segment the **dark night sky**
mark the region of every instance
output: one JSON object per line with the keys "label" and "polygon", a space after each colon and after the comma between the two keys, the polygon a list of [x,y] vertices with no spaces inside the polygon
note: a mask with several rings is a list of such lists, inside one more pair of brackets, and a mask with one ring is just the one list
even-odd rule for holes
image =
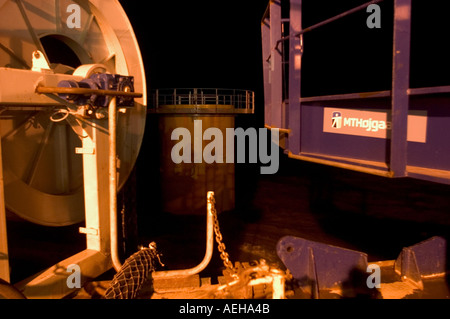
{"label": "dark night sky", "polygon": [[233,2],[225,1],[152,1],[143,9],[142,2],[134,1],[120,1],[129,17],[139,41],[147,74],[147,78],[150,89],[180,87],[229,88],[257,90],[262,86],[260,21],[267,5],[267,0],[258,0]]}
{"label": "dark night sky", "polygon": [[[196,1],[151,1],[144,7],[142,1],[120,0],[134,28],[143,56],[149,89],[161,88],[190,87],[247,89],[256,91],[257,113],[263,112],[263,87],[261,45],[261,20],[269,0],[233,1],[202,0]],[[302,96],[389,90],[391,85],[393,0],[386,0],[380,4],[382,11],[382,29],[368,29],[366,25],[368,14],[364,10],[307,34],[304,39],[305,47],[302,70]],[[450,64],[446,63],[449,49],[441,37],[446,24],[449,4],[433,1],[413,1],[411,76],[411,87],[449,85],[446,74],[450,71]],[[303,28],[307,27],[367,2],[367,0],[303,0]]]}

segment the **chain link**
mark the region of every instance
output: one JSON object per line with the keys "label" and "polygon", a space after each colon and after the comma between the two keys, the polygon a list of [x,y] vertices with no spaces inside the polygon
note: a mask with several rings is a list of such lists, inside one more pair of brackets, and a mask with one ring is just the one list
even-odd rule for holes
{"label": "chain link", "polygon": [[229,259],[229,255],[226,251],[226,247],[224,243],[223,242],[223,238],[222,233],[221,233],[219,224],[217,211],[215,208],[215,200],[214,195],[211,199],[211,213],[213,214],[214,220],[214,230],[216,237],[216,241],[218,245],[218,249],[220,253],[220,257],[223,261],[224,266],[232,272],[234,273],[235,271],[233,264]]}

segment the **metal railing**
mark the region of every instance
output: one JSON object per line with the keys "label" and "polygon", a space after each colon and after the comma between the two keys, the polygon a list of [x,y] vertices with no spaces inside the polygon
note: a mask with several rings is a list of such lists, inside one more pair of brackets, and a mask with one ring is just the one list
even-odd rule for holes
{"label": "metal railing", "polygon": [[255,104],[255,95],[253,91],[246,90],[230,89],[197,88],[179,88],[177,89],[157,89],[152,92],[152,103],[151,107],[156,109],[161,106],[170,105],[231,105],[235,107],[235,109],[244,109],[253,112]]}
{"label": "metal railing", "polygon": [[[301,37],[302,35],[315,29],[326,25],[330,23],[350,15],[359,11],[367,9],[368,6],[372,4],[377,4],[382,2],[385,0],[371,0],[371,1],[346,11],[333,17],[320,22],[315,24],[300,31],[294,34],[294,37]],[[276,48],[278,49],[279,44],[285,41],[290,39],[290,35],[286,36],[284,36],[276,42]]]}

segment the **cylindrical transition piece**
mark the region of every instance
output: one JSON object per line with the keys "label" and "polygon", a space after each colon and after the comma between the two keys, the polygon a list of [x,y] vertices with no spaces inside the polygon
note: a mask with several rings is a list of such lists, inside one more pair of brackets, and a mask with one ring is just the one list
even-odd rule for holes
{"label": "cylindrical transition piece", "polygon": [[[204,195],[209,191],[214,191],[217,204],[216,208],[218,212],[233,210],[235,206],[235,171],[234,162],[226,163],[226,128],[234,129],[235,119],[232,111],[234,107],[230,105],[220,105],[222,109],[226,108],[230,109],[231,113],[219,113],[207,112],[211,105],[177,106],[161,106],[160,108],[173,109],[172,114],[169,109],[159,115],[160,148],[159,152],[161,163],[160,169],[161,181],[162,206],[164,211],[175,214],[184,214],[203,215],[206,208],[204,199]],[[216,152],[223,153],[222,162],[207,163],[204,158],[211,153],[207,147],[212,143],[218,148],[211,152],[213,156]],[[177,156],[190,151],[189,157],[191,161],[174,162],[173,153],[181,147],[179,143],[185,145]],[[217,133],[221,132],[221,136],[213,136],[210,141],[204,134],[208,129],[217,129]],[[179,133],[186,133],[172,141],[172,135],[177,129]],[[178,113],[183,107],[186,112]],[[191,139],[187,141],[183,139]]]}

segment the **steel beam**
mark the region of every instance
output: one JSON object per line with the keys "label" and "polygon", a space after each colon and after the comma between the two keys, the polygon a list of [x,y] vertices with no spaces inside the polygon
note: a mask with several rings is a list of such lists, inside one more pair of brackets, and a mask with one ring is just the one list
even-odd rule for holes
{"label": "steel beam", "polygon": [[[271,83],[270,79],[271,69],[270,65],[271,63],[270,32],[270,19],[268,16],[263,19],[261,26],[262,42],[263,69],[264,85],[264,99],[265,109],[264,118],[265,124],[270,125],[271,121],[271,102],[272,104],[271,95]],[[268,6],[269,11],[270,6]]]}
{"label": "steel beam", "polygon": [[91,231],[86,232],[87,238],[87,248],[108,254],[110,253],[110,225],[109,220],[110,216],[109,209],[109,164],[108,160],[109,156],[109,133],[107,129],[108,120],[93,120],[88,123],[83,125],[83,136],[89,136],[83,139],[82,149],[83,163],[84,189],[86,224],[86,229]]}
{"label": "steel beam", "polygon": [[290,26],[289,73],[289,102],[286,121],[287,122],[287,126],[291,131],[287,140],[286,148],[294,154],[299,154],[301,150],[301,105],[300,101],[301,95],[301,71],[303,36],[296,37],[295,34],[299,33],[302,29],[302,0],[291,0],[290,5]]}
{"label": "steel beam", "polygon": [[282,116],[283,104],[282,75],[283,68],[282,63],[282,55],[277,45],[279,40],[282,36],[281,7],[281,2],[272,0],[270,4],[270,45],[271,51],[270,68],[271,96],[271,108],[270,123],[265,123],[274,127],[281,128],[283,127]]}
{"label": "steel beam", "polygon": [[16,286],[27,298],[37,298],[41,299],[54,298],[62,298],[73,292],[74,288],[67,286],[67,280],[71,273],[66,270],[72,264],[79,265],[82,283],[91,280],[109,270],[112,266],[110,254],[110,245],[109,176],[109,167],[108,163],[109,151],[108,120],[92,120],[83,122],[83,139],[82,148],[75,151],[83,156],[84,195],[85,201],[85,227],[80,228],[80,232],[86,234],[87,249],[49,268],[41,273],[19,282]]}
{"label": "steel beam", "polygon": [[107,270],[111,268],[111,259],[104,254],[94,250],[87,249],[62,261],[57,264],[34,276],[16,284],[15,287],[25,295],[27,299],[61,299],[76,291],[77,287],[71,288],[68,284],[68,278],[74,273],[66,271],[70,265],[78,265],[81,271],[80,278],[81,287],[88,281],[92,280],[104,273]]}
{"label": "steel beam", "polygon": [[1,141],[0,137],[0,279],[3,279],[5,281],[10,282],[9,259],[8,249],[7,234],[6,216],[5,207],[4,186],[3,175],[3,165]]}
{"label": "steel beam", "polygon": [[410,51],[411,29],[411,0],[395,0],[394,15],[394,32],[393,55],[392,103],[392,128],[391,143],[390,168],[395,177],[403,177],[407,175],[406,169],[407,161],[407,127],[409,104],[409,98],[408,94],[410,77]]}

